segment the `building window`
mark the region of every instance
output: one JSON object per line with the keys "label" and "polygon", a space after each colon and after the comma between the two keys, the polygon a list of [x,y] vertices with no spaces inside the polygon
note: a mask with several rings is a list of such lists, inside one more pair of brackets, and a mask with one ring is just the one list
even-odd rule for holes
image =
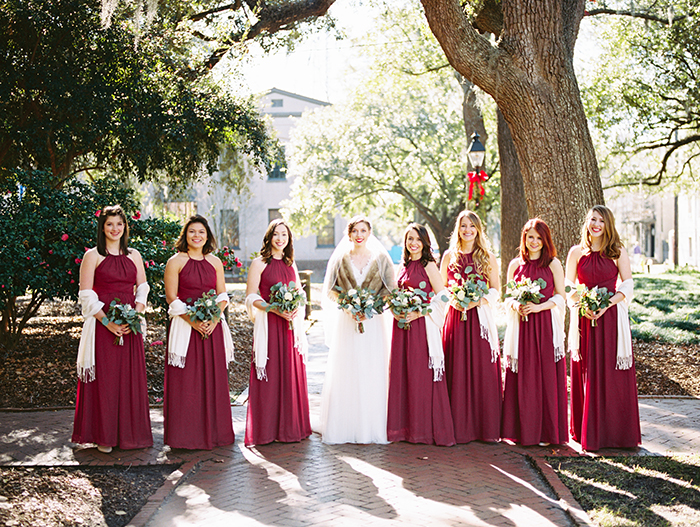
{"label": "building window", "polygon": [[220,211],[220,225],[221,239],[219,240],[219,246],[226,246],[233,249],[237,249],[240,247],[239,228],[239,215],[237,210],[229,209],[224,209]]}
{"label": "building window", "polygon": [[328,223],[319,230],[317,234],[317,247],[335,247],[335,225],[334,218],[329,216]]}
{"label": "building window", "polygon": [[279,108],[283,107],[283,99],[272,99],[271,102],[271,107],[275,107]]}
{"label": "building window", "polygon": [[[273,165],[271,170],[268,175],[268,180],[286,180],[286,168],[283,162],[275,162]],[[282,151],[281,155],[284,160],[285,152],[284,147],[282,147]]]}
{"label": "building window", "polygon": [[197,214],[197,207],[196,202],[192,201],[169,201],[164,203],[164,207],[167,212],[172,214],[182,219],[188,218]]}
{"label": "building window", "polygon": [[269,223],[276,219],[281,219],[283,218],[281,212],[280,214],[280,209],[268,209],[268,223]]}

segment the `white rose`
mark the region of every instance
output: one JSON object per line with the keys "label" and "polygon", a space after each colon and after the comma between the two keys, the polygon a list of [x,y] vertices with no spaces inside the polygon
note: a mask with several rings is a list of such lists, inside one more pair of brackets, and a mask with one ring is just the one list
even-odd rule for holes
{"label": "white rose", "polygon": [[464,299],[466,295],[464,291],[465,290],[462,290],[458,291],[456,296],[460,301]]}
{"label": "white rose", "polygon": [[287,292],[286,294],[285,292],[284,298],[285,300],[290,301],[293,299],[293,296],[291,292]]}
{"label": "white rose", "polygon": [[357,294],[357,291],[355,289],[351,289],[347,291],[347,293],[349,296],[353,296]]}

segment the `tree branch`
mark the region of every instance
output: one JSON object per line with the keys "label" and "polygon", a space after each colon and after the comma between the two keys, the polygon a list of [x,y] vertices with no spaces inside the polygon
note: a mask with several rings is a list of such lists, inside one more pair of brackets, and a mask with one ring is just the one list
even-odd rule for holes
{"label": "tree branch", "polygon": [[670,25],[686,18],[686,15],[676,16],[671,18],[667,17],[661,17],[653,14],[640,12],[629,10],[618,10],[612,9],[600,8],[585,12],[585,16],[610,15],[623,16],[642,19],[665,24]]}

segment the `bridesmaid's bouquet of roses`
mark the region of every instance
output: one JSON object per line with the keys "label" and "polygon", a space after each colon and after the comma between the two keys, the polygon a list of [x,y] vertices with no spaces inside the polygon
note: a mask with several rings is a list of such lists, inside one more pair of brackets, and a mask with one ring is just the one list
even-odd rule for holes
{"label": "bridesmaid's bouquet of roses", "polygon": [[451,301],[456,305],[463,308],[461,318],[462,322],[467,320],[467,309],[472,302],[477,302],[488,294],[488,286],[486,282],[478,278],[474,275],[469,275],[472,269],[469,265],[465,271],[469,276],[465,279],[460,273],[454,273],[455,280],[448,281],[447,289],[451,296]]}
{"label": "bridesmaid's bouquet of roses", "polygon": [[[137,334],[142,333],[142,322],[145,316],[129,304],[122,304],[119,298],[115,298],[110,304],[109,310],[106,315],[107,323],[103,320],[103,324],[106,325],[110,322],[120,325],[126,324],[132,333]],[[123,345],[124,341],[123,336],[115,337],[113,345]]]}
{"label": "bridesmaid's bouquet of roses", "polygon": [[430,299],[434,296],[434,292],[426,293],[423,289],[426,285],[425,281],[419,282],[419,289],[408,288],[404,289],[398,288],[392,291],[388,299],[388,306],[395,315],[401,317],[398,321],[398,328],[410,330],[410,323],[405,318],[411,312],[419,312],[422,316],[431,312],[430,303]]}
{"label": "bridesmaid's bouquet of roses", "polygon": [[[187,309],[187,314],[193,322],[202,321],[211,321],[220,319],[222,314],[221,309],[216,301],[216,290],[212,289],[207,292],[203,293],[202,296],[193,302],[191,298],[186,299]],[[206,339],[210,335],[203,335],[202,340]]]}
{"label": "bridesmaid's bouquet of roses", "polygon": [[[520,304],[525,305],[529,302],[538,304],[544,296],[541,292],[547,285],[546,281],[541,278],[533,281],[528,277],[522,277],[518,280],[512,280],[506,284],[506,289],[505,298],[511,298]],[[521,320],[528,321],[528,316],[524,315]]]}
{"label": "bridesmaid's bouquet of roses", "polygon": [[[590,289],[583,284],[578,284],[575,289],[579,296],[578,304],[580,317],[584,317],[588,310],[595,313],[601,309],[606,308],[610,305],[610,300],[614,294],[604,287],[596,286]],[[597,326],[596,320],[591,320],[591,327]],[[565,290],[568,294],[573,288],[567,286]]]}
{"label": "bridesmaid's bouquet of roses", "polygon": [[[367,319],[371,319],[375,314],[379,314],[383,312],[385,304],[383,298],[377,295],[375,291],[363,288],[344,291],[340,287],[336,286],[339,292],[338,299],[338,308],[348,310],[354,317],[359,314],[363,314]],[[363,322],[357,320],[357,332],[364,333],[364,327]]]}
{"label": "bridesmaid's bouquet of roses", "polygon": [[[305,305],[306,305],[306,297],[304,291],[297,289],[295,281],[290,281],[289,284],[280,282],[271,286],[270,290],[271,294],[269,303],[266,307],[266,311],[268,312],[275,308],[280,312],[289,311],[293,311]],[[289,322],[289,329],[293,329],[293,324],[291,320]]]}

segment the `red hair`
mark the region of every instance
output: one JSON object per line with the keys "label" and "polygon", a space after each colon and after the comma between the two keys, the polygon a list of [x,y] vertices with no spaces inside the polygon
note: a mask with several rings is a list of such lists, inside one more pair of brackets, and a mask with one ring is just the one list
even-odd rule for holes
{"label": "red hair", "polygon": [[557,252],[553,242],[551,232],[547,224],[541,218],[534,218],[527,221],[523,228],[521,235],[520,250],[520,256],[525,262],[530,262],[529,253],[526,244],[527,233],[533,229],[540,235],[543,245],[541,254],[538,263],[538,267],[547,267],[557,255]]}

